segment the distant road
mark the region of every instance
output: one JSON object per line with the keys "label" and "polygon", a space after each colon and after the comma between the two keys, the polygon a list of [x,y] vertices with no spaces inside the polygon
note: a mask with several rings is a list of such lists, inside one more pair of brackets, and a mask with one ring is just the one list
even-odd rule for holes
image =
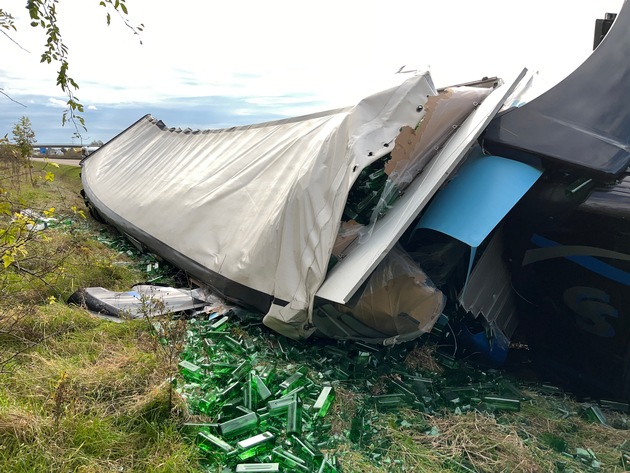
{"label": "distant road", "polygon": [[[70,159],[55,157],[49,157],[47,162],[52,162],[56,163],[60,165],[79,166],[81,160],[79,159]],[[32,157],[30,158],[34,161],[41,162],[45,162],[46,160],[44,158]]]}

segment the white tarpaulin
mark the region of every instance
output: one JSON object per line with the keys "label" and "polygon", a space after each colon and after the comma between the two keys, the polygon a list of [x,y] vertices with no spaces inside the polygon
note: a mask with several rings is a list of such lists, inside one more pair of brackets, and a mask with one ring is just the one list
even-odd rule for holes
{"label": "white tarpaulin", "polygon": [[398,87],[368,97],[355,107],[321,114],[251,126],[198,132],[167,129],[149,116],[141,119],[84,161],[82,177],[87,196],[107,219],[137,238],[136,230],[147,234],[214,273],[287,302],[294,309],[307,309],[316,291],[323,281],[348,191],[356,174],[370,161],[388,151],[383,145],[394,141],[402,125],[416,126],[423,114],[422,105],[436,92],[429,76],[421,75],[407,80]]}

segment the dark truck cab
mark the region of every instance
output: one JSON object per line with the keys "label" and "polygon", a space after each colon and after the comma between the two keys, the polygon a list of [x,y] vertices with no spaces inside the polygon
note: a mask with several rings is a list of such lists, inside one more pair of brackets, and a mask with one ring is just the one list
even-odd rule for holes
{"label": "dark truck cab", "polygon": [[495,117],[481,139],[484,149],[493,154],[539,166],[544,170],[542,176],[506,218],[506,252],[513,286],[518,302],[521,328],[544,359],[549,371],[595,387],[603,395],[610,393],[630,399],[630,95],[630,63],[626,52],[630,49],[630,9],[625,3],[609,33],[604,31],[613,22],[614,14],[596,23],[594,52],[577,70],[547,92],[521,107],[511,109]]}

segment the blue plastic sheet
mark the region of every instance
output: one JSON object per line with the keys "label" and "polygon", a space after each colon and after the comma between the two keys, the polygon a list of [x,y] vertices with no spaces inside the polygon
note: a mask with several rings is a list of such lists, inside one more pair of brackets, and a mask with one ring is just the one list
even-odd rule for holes
{"label": "blue plastic sheet", "polygon": [[466,163],[455,176],[436,196],[414,230],[424,228],[441,232],[465,243],[475,250],[539,178],[542,171],[530,165],[496,156],[483,156]]}

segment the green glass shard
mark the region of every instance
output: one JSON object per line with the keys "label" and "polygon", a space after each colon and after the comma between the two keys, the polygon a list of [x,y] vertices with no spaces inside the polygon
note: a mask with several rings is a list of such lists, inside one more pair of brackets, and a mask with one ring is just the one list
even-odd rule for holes
{"label": "green glass shard", "polygon": [[491,396],[485,396],[481,398],[485,404],[499,410],[514,411],[520,411],[520,400],[501,397]]}
{"label": "green glass shard", "polygon": [[253,341],[249,338],[244,338],[242,344],[246,351],[252,353],[250,352],[254,352],[256,350],[256,346]]}
{"label": "green glass shard", "polygon": [[503,394],[510,394],[513,398],[518,399],[522,401],[530,399],[526,396],[525,396],[522,391],[515,386],[510,381],[506,380],[501,380],[499,384],[501,388]]}
{"label": "green glass shard", "polygon": [[589,421],[602,424],[607,426],[608,424],[607,420],[605,416],[601,410],[598,405],[591,405],[584,410],[584,415]]}
{"label": "green glass shard", "polygon": [[232,371],[231,376],[231,380],[234,381],[240,380],[242,378],[251,370],[251,366],[250,361],[246,360],[237,365],[237,367]]}
{"label": "green glass shard", "polygon": [[205,397],[199,399],[197,405],[198,410],[202,413],[208,415],[212,414],[214,409],[217,407],[216,404],[215,400],[212,398],[209,399]]}
{"label": "green glass shard", "polygon": [[211,364],[208,364],[208,368],[212,371],[212,373],[218,376],[222,376],[228,374],[232,374],[238,366],[237,364],[216,362]]}
{"label": "green glass shard", "polygon": [[541,391],[548,394],[562,394],[562,390],[558,387],[557,386],[541,384],[538,388]]}
{"label": "green glass shard", "polygon": [[[242,407],[243,400],[242,396],[238,395],[241,392],[237,389],[234,396],[232,396],[229,400],[219,404],[222,408],[222,412],[226,413],[235,410],[241,410],[242,412],[249,413],[253,411],[246,409]],[[239,385],[237,382],[237,388]]]}
{"label": "green glass shard", "polygon": [[284,395],[288,393],[291,390],[299,386],[304,384],[307,380],[303,372],[297,371],[279,384],[279,391]]}
{"label": "green glass shard", "polygon": [[186,360],[181,360],[178,365],[181,369],[181,373],[185,380],[190,381],[201,381],[203,377],[203,372],[201,367]]}
{"label": "green glass shard", "polygon": [[219,430],[221,434],[226,437],[234,437],[244,433],[250,432],[256,428],[258,423],[258,418],[257,414],[252,412],[225,422],[219,423]]}
{"label": "green glass shard", "polygon": [[240,381],[235,381],[222,390],[224,391],[219,392],[216,399],[223,401],[224,403],[228,401],[236,396],[241,393],[240,385]]}
{"label": "green glass shard", "polygon": [[229,317],[225,316],[223,316],[211,324],[210,327],[212,331],[215,331],[220,327],[226,323],[229,319]]}
{"label": "green glass shard", "polygon": [[337,347],[332,345],[327,345],[324,350],[326,354],[334,358],[337,357],[341,358],[345,358],[347,354],[346,351],[343,350]]}
{"label": "green glass shard", "polygon": [[337,473],[338,471],[335,465],[336,464],[336,460],[334,457],[331,459],[328,454],[326,454],[318,470],[317,469],[317,473]]}
{"label": "green glass shard", "polygon": [[380,350],[376,346],[361,342],[355,342],[355,345],[358,349],[367,352],[376,353]]}
{"label": "green glass shard", "polygon": [[350,220],[356,220],[359,216],[359,214],[357,213],[348,206],[347,205],[344,209],[343,214]]}
{"label": "green glass shard", "polygon": [[448,327],[449,320],[447,316],[441,313],[440,315],[432,328],[430,333],[430,337],[436,339],[441,340],[443,337],[447,327]]}
{"label": "green glass shard", "polygon": [[297,397],[298,395],[303,396],[306,392],[306,386],[299,386],[283,395],[282,393],[282,398],[289,397]]}
{"label": "green glass shard", "polygon": [[201,431],[206,432],[214,431],[218,428],[218,424],[214,423],[201,423],[187,422],[182,425],[182,429],[184,433],[191,434],[197,434]]}
{"label": "green glass shard", "polygon": [[458,361],[454,357],[436,351],[434,353],[434,357],[438,363],[448,368],[457,369],[459,365]]}
{"label": "green glass shard", "polygon": [[381,179],[386,179],[386,176],[384,168],[376,171],[375,171],[367,176],[368,180],[373,181],[378,179],[383,180]]}
{"label": "green glass shard", "polygon": [[[221,337],[227,335],[229,335],[230,332],[222,330],[210,330],[205,332],[204,333],[205,336],[217,337]],[[217,342],[210,341],[212,340],[207,338],[203,340],[210,346],[214,346]]]}
{"label": "green glass shard", "polygon": [[375,191],[372,191],[363,199],[356,205],[355,210],[360,214],[364,213],[367,210],[369,210],[374,207],[379,198],[379,192]]}
{"label": "green glass shard", "polygon": [[264,432],[240,441],[237,443],[237,447],[242,450],[245,450],[252,447],[260,444],[274,441],[275,439],[274,435],[269,432]]}
{"label": "green glass shard", "polygon": [[367,369],[370,363],[371,357],[372,357],[370,352],[360,351],[355,358],[354,369],[354,377],[359,378],[364,377]]}
{"label": "green glass shard", "polygon": [[253,379],[253,372],[250,373],[246,382],[243,386],[243,391],[244,407],[251,410],[257,407],[258,400],[257,393]]}
{"label": "green glass shard", "polygon": [[320,466],[319,470],[318,468],[318,473],[337,473],[338,471],[336,467],[328,460],[324,460]]}
{"label": "green glass shard", "polygon": [[266,365],[263,369],[259,374],[260,378],[264,381],[265,385],[269,388],[273,385],[275,381],[277,376],[277,372],[276,368],[274,363],[274,365]]}
{"label": "green glass shard", "polygon": [[286,430],[287,434],[297,434],[301,433],[302,427],[301,403],[299,399],[294,399],[289,405],[287,409],[287,413]]}
{"label": "green glass shard", "polygon": [[267,400],[272,394],[263,380],[260,376],[253,374],[252,379],[254,384],[254,388],[262,402]]}
{"label": "green glass shard", "polygon": [[267,405],[268,409],[269,415],[276,416],[283,413],[287,411],[289,405],[295,400],[295,396],[289,396],[274,400],[268,401]]}
{"label": "green glass shard", "polygon": [[323,453],[319,449],[304,438],[295,435],[291,438],[291,442],[295,444],[299,448],[302,458],[307,458],[309,463],[314,464],[319,464],[323,459]]}
{"label": "green glass shard", "polygon": [[346,371],[340,367],[337,367],[333,370],[335,378],[342,380],[346,380],[350,378],[350,372]]}
{"label": "green glass shard", "polygon": [[591,456],[588,450],[586,449],[580,448],[576,448],[576,456],[580,459],[584,460],[588,460],[590,463],[591,457]]}
{"label": "green glass shard", "polygon": [[279,463],[250,463],[248,464],[238,464],[236,467],[236,473],[246,473],[250,472],[267,473],[271,473],[280,472],[280,467]]}
{"label": "green glass shard", "polygon": [[324,417],[328,411],[334,400],[335,396],[334,390],[332,386],[325,386],[320,393],[312,408],[314,413],[318,417]]}
{"label": "green glass shard", "polygon": [[241,354],[244,352],[244,351],[243,347],[239,341],[228,335],[225,335],[222,340],[227,348],[236,353]]}
{"label": "green glass shard", "polygon": [[409,387],[402,383],[394,379],[388,379],[394,390],[406,397],[410,400],[416,399],[416,395],[414,391]]}
{"label": "green glass shard", "polygon": [[400,394],[390,394],[386,395],[372,396],[371,398],[372,400],[378,408],[385,409],[395,408],[401,406],[405,404],[404,396]]}
{"label": "green glass shard", "polygon": [[237,447],[239,451],[238,456],[239,459],[244,460],[254,457],[266,452],[270,454],[276,437],[270,432],[267,431],[262,433],[238,442]]}
{"label": "green glass shard", "polygon": [[429,394],[433,389],[433,380],[419,376],[407,376],[408,385],[415,393],[423,396]]}
{"label": "green glass shard", "polygon": [[280,463],[287,468],[287,471],[295,472],[296,471],[301,471],[310,472],[311,470],[303,459],[300,458],[290,452],[279,447],[275,447],[272,451],[272,458]]}
{"label": "green glass shard", "polygon": [[243,405],[237,405],[235,409],[246,414],[248,414],[254,412],[252,409],[250,409]]}
{"label": "green glass shard", "polygon": [[212,373],[215,376],[220,377],[224,375],[232,373],[237,365],[234,365],[230,363],[204,363],[200,366],[208,373]]}
{"label": "green glass shard", "polygon": [[198,433],[197,440],[200,449],[205,452],[211,452],[222,451],[225,453],[231,453],[234,449],[232,446],[220,438],[208,432],[202,431]]}

